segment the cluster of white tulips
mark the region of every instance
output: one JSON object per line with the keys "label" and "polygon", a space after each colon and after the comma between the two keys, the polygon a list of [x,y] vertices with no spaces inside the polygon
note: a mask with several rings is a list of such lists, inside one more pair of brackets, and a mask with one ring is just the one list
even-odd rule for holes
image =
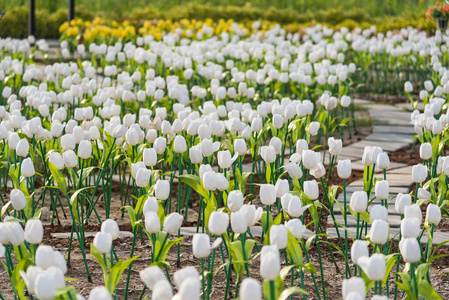
{"label": "cluster of white tulips", "polygon": [[[138,298],[194,300],[215,297],[214,278],[220,273],[227,279],[222,296],[247,300],[292,298],[296,292],[305,300],[310,294],[319,299],[329,298],[323,257],[329,255],[339,271],[338,258],[344,262],[343,299],[395,299],[405,293],[411,298],[440,299],[431,282],[429,272],[437,247],[433,247],[432,237],[446,207],[447,180],[444,171],[449,168],[449,160],[443,156],[449,113],[443,113],[449,76],[441,61],[446,34],[428,38],[413,30],[403,30],[399,34],[375,35],[375,29],[336,32],[326,27],[317,26],[306,30],[305,36],[287,34],[281,27],[247,36],[227,33],[198,40],[185,39],[176,33],[167,34],[160,43],[148,36],[129,43],[78,45],[78,61],[65,62],[70,56],[67,43],[63,41],[61,62],[43,65],[35,62],[29,52],[37,48],[44,52],[49,48],[45,41],[0,40],[0,127],[1,191],[0,256],[11,284],[10,296],[16,299],[84,299],[64,278],[77,239],[87,279],[99,286],[91,289],[88,299],[128,299],[138,237],[152,247],[145,258],[150,260],[149,267],[139,271],[144,286]],[[427,57],[431,52],[435,79],[440,74],[441,86],[434,80],[425,83],[425,92],[419,93],[425,104],[424,113],[413,112],[412,118],[421,146],[420,153],[425,163],[413,168],[414,193],[391,196],[385,171],[391,166],[388,154],[378,147],[366,147],[363,156],[365,186],[347,198],[346,185],[352,174],[351,160],[339,159],[346,133],[352,135],[355,130],[354,105],[349,94],[355,89],[350,79],[356,75],[356,63],[364,64],[363,53],[396,57],[411,52]],[[49,226],[58,226],[68,220],[71,230],[67,252],[62,254],[45,245],[41,216],[49,213]],[[196,232],[192,239],[192,252],[199,265],[180,268],[181,254],[185,249],[182,228],[184,221],[194,219]],[[129,258],[114,250],[114,241],[120,238],[119,221],[130,220],[133,235]],[[402,219],[399,236],[392,238],[388,221],[389,206],[393,206]],[[321,221],[327,214],[331,215],[338,238],[336,242],[328,238]],[[93,256],[103,271],[103,280],[91,277],[87,256]],[[89,247],[85,244],[87,224],[101,225]],[[337,176],[342,183],[343,205],[336,201],[340,186],[329,183]],[[355,234],[348,227],[349,215],[355,216],[357,226]],[[117,287],[124,272],[124,295],[117,294]],[[345,221],[341,224],[333,214],[338,205]],[[429,239],[424,250],[420,245],[425,230]],[[113,208],[118,198],[122,213],[121,218]],[[178,260],[173,266],[167,260],[170,251]],[[405,90],[413,93],[413,85],[407,81]],[[421,205],[427,205],[424,224]],[[307,277],[313,282],[313,288],[306,288]],[[393,250],[395,240],[399,245],[399,251]]]}

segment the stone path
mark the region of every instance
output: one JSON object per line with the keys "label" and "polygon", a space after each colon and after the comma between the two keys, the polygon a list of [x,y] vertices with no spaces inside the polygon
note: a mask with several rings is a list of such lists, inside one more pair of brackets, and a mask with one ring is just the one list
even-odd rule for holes
{"label": "stone path", "polygon": [[[364,166],[361,159],[365,146],[378,146],[388,153],[396,151],[414,144],[412,138],[415,133],[413,127],[410,123],[410,107],[402,104],[397,106],[382,104],[377,104],[371,101],[355,99],[355,103],[366,107],[373,121],[373,133],[369,135],[363,140],[352,144],[342,149],[341,156],[351,159],[353,170],[364,171]],[[390,197],[388,201],[388,207],[390,230],[390,237],[397,240],[401,221],[400,216],[394,208],[395,198],[398,193],[409,193],[410,188],[413,184],[411,177],[412,166],[401,163],[397,163],[392,161],[390,167],[387,171],[387,179],[390,185]],[[363,190],[363,180],[358,180],[353,182],[347,186],[346,201],[348,206],[353,192]],[[436,244],[449,240],[449,232],[441,232],[435,231],[434,236],[433,243]],[[356,217],[349,213],[347,214],[347,227],[353,235],[356,231]],[[344,219],[339,205],[335,204],[333,210],[336,221],[340,224],[344,225]],[[329,226],[326,233],[332,237],[337,237],[336,229],[330,214],[327,221]],[[340,193],[337,200],[343,207],[344,201],[344,194]],[[375,174],[375,178],[383,178],[383,173],[376,169]],[[422,244],[427,242],[427,232],[421,240]],[[375,199],[370,206],[381,203],[379,200]],[[344,229],[339,227],[340,236],[344,236]],[[374,196],[374,191],[369,198],[371,200]]]}

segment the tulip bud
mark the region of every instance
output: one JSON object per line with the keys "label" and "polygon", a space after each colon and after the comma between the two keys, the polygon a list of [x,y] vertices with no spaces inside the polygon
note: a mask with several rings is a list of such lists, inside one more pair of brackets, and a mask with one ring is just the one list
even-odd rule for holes
{"label": "tulip bud", "polygon": [[275,186],[276,193],[276,197],[279,198],[280,198],[285,194],[289,192],[289,184],[287,179],[278,179]]}
{"label": "tulip bud", "polygon": [[276,279],[279,275],[280,269],[280,257],[279,250],[275,244],[271,246],[265,246],[262,248],[261,255],[260,271],[262,278],[266,279],[271,281]]}
{"label": "tulip bud", "polygon": [[411,82],[410,81],[406,81],[404,84],[404,91],[408,93],[414,92],[413,91],[413,86]]}
{"label": "tulip bud", "polygon": [[421,223],[419,219],[412,217],[414,218],[404,218],[401,222],[401,233],[403,238],[416,238],[419,236],[420,232],[420,223]]}
{"label": "tulip bud", "polygon": [[284,167],[288,174],[290,178],[294,179],[295,178],[300,179],[303,175],[302,171],[298,164],[294,163],[289,163]]}
{"label": "tulip bud", "polygon": [[259,207],[256,211],[255,205],[243,205],[240,209],[239,211],[245,216],[247,222],[247,226],[252,226],[256,224],[260,219],[263,212],[263,211],[262,207]]}
{"label": "tulip bud", "polygon": [[220,191],[224,191],[228,189],[229,187],[229,183],[226,177],[221,173],[215,173],[214,178],[215,176],[216,184],[216,188]]}
{"label": "tulip bud", "polygon": [[274,185],[270,184],[262,184],[260,188],[260,199],[263,205],[272,205],[276,200],[276,190]]}
{"label": "tulip bud", "polygon": [[386,207],[378,204],[373,206],[372,206],[370,210],[370,216],[371,222],[372,222],[377,219],[384,220],[382,221],[388,222],[388,212]]}
{"label": "tulip bud", "polygon": [[43,226],[41,221],[39,220],[32,219],[28,220],[25,226],[25,230],[24,235],[25,239],[29,244],[33,244],[36,245],[41,243],[43,238]]}
{"label": "tulip bud", "polygon": [[320,162],[318,163],[317,163],[315,167],[311,169],[310,170],[310,174],[316,178],[318,179],[319,178],[323,177],[325,175],[326,171],[323,164]]}
{"label": "tulip bud", "polygon": [[200,282],[199,277],[189,277],[184,280],[180,286],[178,294],[179,298],[179,299],[194,300],[199,300],[200,298],[201,285]]}
{"label": "tulip bud", "polygon": [[273,146],[262,146],[260,150],[260,153],[263,160],[268,164],[275,162],[276,158],[276,152]]}
{"label": "tulip bud", "polygon": [[140,277],[143,283],[151,290],[152,290],[159,284],[163,281],[167,281],[167,279],[164,273],[159,266],[154,265],[146,268],[143,270],[139,272]]}
{"label": "tulip bud", "polygon": [[86,140],[82,140],[79,145],[78,150],[78,156],[83,159],[89,159],[92,153],[92,146],[91,142]]}
{"label": "tulip bud", "polygon": [[145,148],[143,151],[143,163],[148,167],[152,167],[156,165],[157,161],[157,154],[155,149],[153,148]]}
{"label": "tulip bud", "polygon": [[167,141],[165,137],[157,137],[153,144],[153,147],[157,153],[158,155],[163,154],[166,148],[166,145]]}
{"label": "tulip bud", "polygon": [[399,247],[401,255],[405,263],[411,263],[418,262],[421,258],[421,248],[417,239],[415,238],[403,238],[399,243]]}
{"label": "tulip bud", "polygon": [[35,175],[35,170],[33,162],[29,156],[28,158],[24,159],[21,166],[21,173],[26,179]]}
{"label": "tulip bud", "polygon": [[28,155],[29,151],[29,144],[27,140],[25,139],[21,139],[18,143],[16,148],[16,152],[17,156],[21,157],[25,157]]}
{"label": "tulip bud", "polygon": [[414,165],[412,169],[412,181],[416,183],[421,183],[425,181],[427,177],[427,167],[421,164],[417,164],[419,165]]}
{"label": "tulip bud", "polygon": [[[189,156],[192,164],[198,164],[202,162],[203,160],[203,156],[201,150],[202,149],[198,146],[192,146],[189,150]],[[220,153],[221,152],[217,153],[220,154]]]}
{"label": "tulip bud", "polygon": [[422,215],[420,207],[416,204],[411,204],[413,205],[407,206],[405,207],[404,212],[404,217],[407,218],[417,218],[421,224],[422,220]]}
{"label": "tulip bud", "polygon": [[216,173],[213,171],[208,171],[203,175],[202,179],[204,187],[207,191],[213,191],[217,189]]}
{"label": "tulip bud", "polygon": [[348,299],[348,295],[354,293],[359,294],[361,299],[365,299],[366,291],[365,283],[363,279],[359,277],[351,277],[351,278],[343,280],[342,292],[344,300]]}
{"label": "tulip bud", "polygon": [[242,281],[239,294],[241,300],[262,300],[262,292],[260,284],[256,279],[250,278],[246,278]]}
{"label": "tulip bud", "polygon": [[270,244],[272,245],[276,245],[279,249],[283,249],[287,247],[288,239],[288,233],[287,228],[283,225],[272,225],[270,229]]}
{"label": "tulip bud", "polygon": [[174,151],[177,153],[184,153],[187,149],[187,147],[185,139],[183,136],[179,136],[179,135],[175,137],[174,144]]}
{"label": "tulip bud", "polygon": [[382,281],[385,276],[386,271],[386,267],[385,256],[382,254],[375,253],[370,257],[361,257],[358,261],[359,266],[361,267],[370,280],[375,281]]}
{"label": "tulip bud", "polygon": [[49,156],[49,162],[51,162],[58,170],[62,170],[64,167],[64,162],[62,157],[60,153],[56,152],[51,152]]}
{"label": "tulip bud", "polygon": [[166,280],[162,280],[164,281],[159,281],[157,285],[154,286],[152,294],[152,300],[172,300],[173,296],[173,290],[171,284]]}
{"label": "tulip bud", "polygon": [[317,135],[320,128],[320,124],[321,123],[314,121],[310,123],[306,129],[311,136],[315,136]]}
{"label": "tulip bud", "polygon": [[421,144],[419,151],[420,158],[424,160],[427,160],[431,158],[432,156],[432,146],[429,142]]}
{"label": "tulip bud", "polygon": [[225,150],[223,151],[219,151],[217,155],[218,163],[221,169],[227,169],[231,167],[236,158],[236,155],[235,157],[231,157],[231,154],[229,150]]}
{"label": "tulip bud", "polygon": [[73,168],[77,166],[78,164],[78,160],[76,155],[74,151],[72,150],[67,150],[63,153],[63,157],[64,165],[68,168]]}
{"label": "tulip bud", "polygon": [[183,216],[178,213],[171,213],[170,215],[166,216],[164,221],[163,230],[164,231],[170,234],[176,234],[181,226],[183,222],[184,219]]}
{"label": "tulip bud", "polygon": [[238,139],[234,140],[234,152],[238,154],[239,155],[245,155],[247,150],[247,148],[246,143],[244,139]]}
{"label": "tulip bud", "polygon": [[338,156],[340,153],[342,149],[342,140],[340,139],[334,139],[333,137],[329,137],[328,140],[329,149],[329,153],[334,156]]}
{"label": "tulip bud", "polygon": [[197,279],[199,278],[199,274],[195,267],[189,266],[191,267],[185,267],[175,272],[174,276],[174,280],[178,288],[183,284],[183,282],[189,278],[193,278]]}
{"label": "tulip bud", "polygon": [[159,209],[159,205],[157,199],[154,197],[148,197],[145,202],[143,208],[143,214],[145,215],[146,213],[151,211],[156,213],[157,214]]}
{"label": "tulip bud", "polygon": [[302,155],[303,155],[302,159],[303,165],[305,169],[312,169],[316,167],[316,165],[320,162],[321,154],[312,150],[304,150]]}
{"label": "tulip bud", "polygon": [[192,243],[192,247],[193,255],[197,258],[205,258],[209,256],[210,252],[210,239],[208,234],[196,234],[193,236]]}
{"label": "tulip bud", "polygon": [[161,227],[160,220],[156,212],[150,211],[145,213],[145,228],[150,234],[155,233],[157,233],[161,231]]}
{"label": "tulip bud", "polygon": [[292,219],[289,221],[285,222],[285,226],[289,231],[295,238],[300,239],[302,238],[304,233],[306,230],[306,226],[302,224],[302,222],[298,219]]}
{"label": "tulip bud", "polygon": [[373,243],[382,245],[386,243],[388,241],[389,237],[389,224],[383,220],[377,219],[372,222],[370,233],[370,239]]}
{"label": "tulip bud", "polygon": [[18,246],[24,242],[24,232],[19,222],[16,222],[12,221],[10,222],[6,222],[6,227],[8,239],[10,243],[14,246]]}
{"label": "tulip bud", "polygon": [[67,134],[63,136],[62,135],[61,142],[61,147],[63,151],[70,150],[76,149],[75,148],[76,145],[74,136],[71,134]]}
{"label": "tulip bud", "polygon": [[21,190],[17,189],[13,189],[10,193],[10,200],[14,210],[19,211],[23,210],[26,206],[27,202],[26,198],[24,194]]}
{"label": "tulip bud", "polygon": [[225,233],[226,232],[229,225],[229,217],[227,213],[221,212],[213,211],[215,212],[212,212],[209,218],[208,228],[211,234],[219,236]]}
{"label": "tulip bud", "polygon": [[168,180],[158,180],[155,186],[155,197],[159,200],[166,200],[170,195],[169,196],[170,190],[170,184]]}
{"label": "tulip bud", "polygon": [[409,194],[405,194],[399,193],[396,197],[395,204],[395,208],[396,212],[402,215],[404,214],[405,208],[406,206],[410,206],[411,204],[411,197]]}
{"label": "tulip bud", "polygon": [[248,225],[246,219],[245,215],[242,212],[238,211],[236,212],[231,213],[231,227],[234,232],[238,234],[245,233],[247,230]]}
{"label": "tulip bud", "polygon": [[296,196],[292,196],[290,199],[286,211],[287,209],[288,214],[293,217],[300,217],[303,213],[305,209],[302,206],[301,200]]}
{"label": "tulip bud", "polygon": [[[136,184],[137,186],[142,188],[148,186],[151,175],[151,171],[147,169],[145,168],[147,167],[142,167],[144,168],[140,168],[137,170],[137,174],[135,176],[136,180]],[[156,185],[157,187],[157,182]],[[157,194],[157,191],[156,192]]]}
{"label": "tulip bud", "polygon": [[367,245],[365,241],[361,240],[355,240],[351,248],[351,257],[352,261],[356,266],[358,261],[361,257],[369,257],[369,250]]}
{"label": "tulip bud", "polygon": [[108,219],[102,223],[101,228],[101,232],[109,233],[111,235],[112,239],[112,240],[116,240],[119,236],[119,229],[118,225],[116,221],[112,219]]}
{"label": "tulip bud", "polygon": [[56,294],[56,288],[55,284],[54,279],[50,272],[41,272],[36,278],[34,284],[34,288],[36,295],[39,299],[46,300],[51,300],[55,298]]}
{"label": "tulip bud", "polygon": [[233,190],[235,191],[231,191],[228,195],[227,201],[227,205],[230,211],[233,212],[240,210],[243,204],[243,196],[242,192],[238,190]]}
{"label": "tulip bud", "polygon": [[305,181],[304,184],[304,193],[312,200],[316,200],[319,196],[319,191],[317,182],[315,180],[311,180],[309,181]]}
{"label": "tulip bud", "polygon": [[340,178],[345,179],[349,178],[351,174],[352,171],[351,162],[349,159],[344,159],[346,160],[339,160],[337,166],[337,173]]}
{"label": "tulip bud", "polygon": [[303,139],[299,139],[298,141],[297,139],[296,146],[296,152],[302,154],[304,151],[309,149],[307,141]]}
{"label": "tulip bud", "polygon": [[366,210],[368,202],[367,196],[366,192],[362,191],[355,191],[352,195],[350,201],[350,209],[357,213],[362,213]]}
{"label": "tulip bud", "polygon": [[375,194],[377,199],[380,200],[384,200],[388,198],[389,192],[389,183],[387,180],[383,180],[381,181],[377,181],[375,185]]}
{"label": "tulip bud", "polygon": [[441,219],[441,211],[438,205],[433,204],[429,204],[427,208],[426,213],[427,220],[429,224],[433,224],[437,225],[440,223]]}
{"label": "tulip bud", "polygon": [[388,154],[384,152],[382,152],[378,155],[376,165],[379,169],[384,170],[385,170],[390,167],[390,162]]}
{"label": "tulip bud", "polygon": [[108,233],[102,232],[98,232],[95,237],[93,241],[94,246],[95,246],[100,254],[105,254],[110,252],[112,245],[112,236]]}
{"label": "tulip bud", "polygon": [[89,294],[89,296],[88,300],[112,300],[112,297],[107,288],[103,286],[99,286],[94,288],[93,288]]}

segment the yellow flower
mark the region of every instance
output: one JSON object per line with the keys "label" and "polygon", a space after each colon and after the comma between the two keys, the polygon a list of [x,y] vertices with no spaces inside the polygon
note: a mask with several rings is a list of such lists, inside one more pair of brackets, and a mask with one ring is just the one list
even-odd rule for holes
{"label": "yellow flower", "polygon": [[69,22],[64,22],[59,28],[59,32],[61,33],[67,30],[69,26],[68,23]]}

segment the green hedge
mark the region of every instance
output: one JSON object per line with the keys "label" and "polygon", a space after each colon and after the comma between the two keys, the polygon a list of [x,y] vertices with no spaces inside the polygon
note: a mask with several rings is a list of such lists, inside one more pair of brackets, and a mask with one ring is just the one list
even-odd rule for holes
{"label": "green hedge", "polygon": [[[96,16],[105,17],[109,20],[114,20],[118,21],[129,20],[138,28],[142,25],[142,20],[149,19],[169,19],[173,20],[190,19],[202,20],[210,18],[216,21],[220,19],[231,19],[239,21],[265,20],[283,24],[300,24],[323,23],[333,26],[345,26],[351,29],[358,27],[366,28],[376,24],[380,33],[409,26],[420,27],[424,30],[430,31],[435,29],[435,23],[431,20],[425,18],[424,14],[413,14],[409,13],[398,16],[372,17],[365,11],[356,7],[350,10],[344,10],[340,8],[301,13],[294,10],[272,8],[268,9],[263,9],[247,6],[242,7],[232,6],[222,6],[217,7],[192,3],[183,6],[162,11],[154,7],[136,8],[124,18],[115,17],[110,15],[106,16],[101,13],[94,13],[80,6],[76,7],[76,16],[84,20],[91,20]],[[0,22],[0,37],[25,38],[28,34],[28,7],[17,7],[8,10]],[[60,9],[51,14],[46,10],[36,10],[36,37],[41,38],[59,38],[59,28],[67,19],[67,9]]]}

